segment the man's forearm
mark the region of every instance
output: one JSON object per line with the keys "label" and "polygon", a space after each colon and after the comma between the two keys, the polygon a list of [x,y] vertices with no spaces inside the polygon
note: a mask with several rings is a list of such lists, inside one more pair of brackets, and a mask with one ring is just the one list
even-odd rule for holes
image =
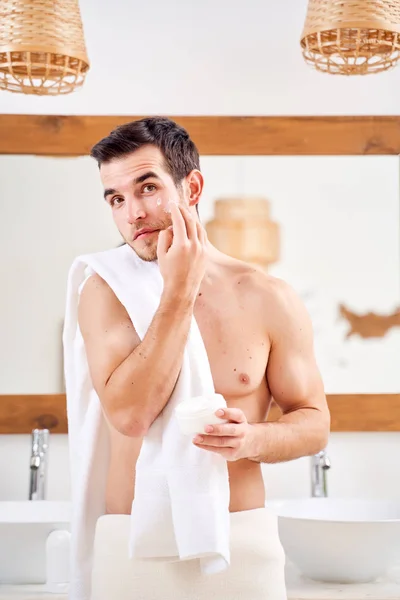
{"label": "man's forearm", "polygon": [[329,413],[311,408],[303,408],[283,415],[278,421],[272,422],[253,424],[253,438],[251,446],[249,459],[255,462],[266,463],[275,463],[288,461],[305,456],[310,456],[320,451],[327,445],[330,425]]}
{"label": "man's forearm", "polygon": [[192,318],[193,312],[193,299],[163,295],[158,309],[143,340],[114,372],[107,383],[107,392],[112,398],[110,404],[114,405],[114,410],[124,415],[128,436],[130,431],[133,436],[143,433],[157,417],[169,400],[179,375]]}

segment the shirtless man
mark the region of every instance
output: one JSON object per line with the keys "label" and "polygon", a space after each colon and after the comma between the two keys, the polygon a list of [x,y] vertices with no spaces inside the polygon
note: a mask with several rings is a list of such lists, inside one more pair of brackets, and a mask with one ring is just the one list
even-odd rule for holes
{"label": "shirtless man", "polygon": [[[229,424],[210,427],[192,442],[205,451],[221,454],[228,461],[231,513],[265,507],[265,494],[261,463],[278,463],[317,453],[327,445],[330,421],[323,385],[314,355],[312,327],[305,308],[289,285],[219,251],[208,240],[197,214],[204,184],[197,149],[184,130],[168,119],[150,118],[123,126],[95,146],[91,154],[98,161],[105,197],[116,225],[126,243],[144,261],[157,261],[165,284],[159,306],[145,338],[141,342],[127,312],[108,285],[97,275],[91,276],[82,291],[79,307],[79,325],[84,341],[93,385],[101,401],[109,428],[111,456],[108,474],[106,506],[109,514],[130,514],[134,491],[134,472],[143,437],[168,401],[178,378],[192,315],[196,318],[206,347],[216,391],[224,396],[228,407],[224,415]],[[284,413],[277,422],[266,422],[272,397]]]}

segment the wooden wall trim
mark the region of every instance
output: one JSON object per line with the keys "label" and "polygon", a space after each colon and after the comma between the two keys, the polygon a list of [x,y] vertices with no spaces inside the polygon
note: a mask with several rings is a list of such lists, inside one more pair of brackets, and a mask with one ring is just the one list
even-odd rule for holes
{"label": "wooden wall trim", "polygon": [[29,433],[35,428],[47,428],[54,433],[67,433],[66,394],[38,395],[15,395],[0,395],[0,434],[14,434]]}
{"label": "wooden wall trim", "polygon": [[[344,394],[342,395],[328,395],[327,398],[331,414],[331,432],[400,432],[400,394]],[[54,433],[67,433],[66,398],[64,394],[54,394],[52,395],[0,395],[0,434],[28,434],[36,427],[43,428],[48,428]],[[268,419],[273,421],[279,418],[280,412],[275,404]]]}
{"label": "wooden wall trim", "polygon": [[[187,129],[203,155],[400,155],[400,116],[258,116],[254,117],[236,116],[170,116]],[[72,156],[87,155],[93,145],[119,124],[142,118],[138,116],[83,116],[0,114],[0,154],[26,154],[60,156]]]}

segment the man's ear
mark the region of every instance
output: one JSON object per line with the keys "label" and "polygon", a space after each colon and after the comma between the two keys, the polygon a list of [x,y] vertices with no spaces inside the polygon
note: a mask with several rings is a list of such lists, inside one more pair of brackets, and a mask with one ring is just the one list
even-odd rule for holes
{"label": "man's ear", "polygon": [[203,190],[204,184],[204,180],[202,174],[199,170],[194,170],[187,176],[186,180],[187,192],[188,196],[187,197],[189,206],[196,206],[199,202]]}

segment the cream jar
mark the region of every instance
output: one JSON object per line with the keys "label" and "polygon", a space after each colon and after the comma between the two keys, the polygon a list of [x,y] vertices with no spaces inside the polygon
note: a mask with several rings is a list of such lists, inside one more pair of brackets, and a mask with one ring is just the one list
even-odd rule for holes
{"label": "cream jar", "polygon": [[216,411],[227,407],[224,397],[220,394],[213,394],[206,396],[201,396],[193,397],[180,403],[175,409],[175,414],[178,421],[181,432],[185,435],[195,435],[204,432],[206,426],[216,424],[227,423],[227,420],[216,416]]}

